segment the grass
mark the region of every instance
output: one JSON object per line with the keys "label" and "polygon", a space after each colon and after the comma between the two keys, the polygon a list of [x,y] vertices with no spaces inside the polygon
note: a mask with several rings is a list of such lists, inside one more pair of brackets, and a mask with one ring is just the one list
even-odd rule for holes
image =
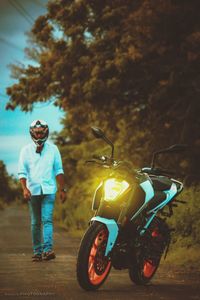
{"label": "grass", "polygon": [[164,262],[163,263],[173,266],[177,268],[183,269],[186,271],[200,271],[200,245],[196,245],[188,247],[179,245],[175,244],[171,245],[167,256]]}

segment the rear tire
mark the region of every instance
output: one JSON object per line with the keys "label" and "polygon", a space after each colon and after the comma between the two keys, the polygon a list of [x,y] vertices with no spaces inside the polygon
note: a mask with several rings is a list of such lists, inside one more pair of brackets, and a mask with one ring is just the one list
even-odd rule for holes
{"label": "rear tire", "polygon": [[140,285],[144,285],[150,282],[150,281],[155,274],[159,266],[161,258],[168,244],[169,236],[169,230],[167,225],[161,219],[157,218],[156,218],[155,222],[150,229],[151,233],[151,242],[146,244],[146,247],[149,248],[152,246],[152,243],[156,244],[159,247],[157,256],[155,259],[155,253],[152,254],[154,254],[151,259],[151,255],[145,255],[145,251],[141,248],[141,253],[130,268],[129,269],[129,276],[132,282],[133,281],[135,284]]}
{"label": "rear tire", "polygon": [[96,290],[103,284],[107,277],[110,271],[111,267],[111,263],[108,257],[105,257],[104,255],[108,239],[108,232],[107,227],[103,224],[98,222],[94,222],[88,229],[85,234],[81,242],[77,260],[77,279],[80,286],[84,289],[88,291]]}
{"label": "rear tire", "polygon": [[132,282],[133,282],[138,285],[144,285],[150,282],[150,281],[155,274],[160,263],[160,260],[156,265],[152,263],[152,261],[143,260],[137,264],[135,264],[130,268],[129,269],[129,276]]}

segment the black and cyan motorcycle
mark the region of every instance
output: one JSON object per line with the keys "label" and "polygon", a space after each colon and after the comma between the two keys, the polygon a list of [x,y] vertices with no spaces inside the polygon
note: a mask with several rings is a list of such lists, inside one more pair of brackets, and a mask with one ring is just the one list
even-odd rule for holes
{"label": "black and cyan motorcycle", "polygon": [[100,183],[95,192],[93,200],[92,207],[95,213],[83,238],[80,245],[77,261],[77,278],[80,286],[86,290],[96,290],[103,284],[107,277],[112,266],[117,270],[128,269],[130,278],[135,284],[143,285],[148,283],[154,275],[159,265],[162,256],[166,256],[171,238],[171,230],[165,221],[167,217],[173,216],[173,207],[180,203],[186,203],[183,201],[177,200],[176,197],[183,189],[183,184],[171,177],[175,174],[168,170],[155,167],[155,161],[159,154],[177,152],[184,150],[186,146],[177,144],[165,149],[155,152],[152,159],[151,167],[146,167],[140,170],[133,170],[129,162],[114,160],[114,145],[106,136],[102,130],[96,127],[92,127],[92,132],[96,138],[101,138],[111,146],[112,151],[110,156],[96,156],[88,162],[93,162],[109,169],[110,171],[108,177]]}

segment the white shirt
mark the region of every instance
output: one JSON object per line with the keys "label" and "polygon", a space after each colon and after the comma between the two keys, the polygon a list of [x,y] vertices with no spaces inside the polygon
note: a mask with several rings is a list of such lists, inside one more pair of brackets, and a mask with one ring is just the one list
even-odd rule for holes
{"label": "white shirt", "polygon": [[44,146],[41,153],[36,153],[36,145],[32,142],[21,149],[18,167],[18,174],[19,178],[26,178],[27,182],[27,186],[30,191],[32,195],[51,194],[55,194],[57,190],[56,181],[56,176],[59,174],[64,174],[63,170],[61,156],[57,146],[48,142],[45,142]]}

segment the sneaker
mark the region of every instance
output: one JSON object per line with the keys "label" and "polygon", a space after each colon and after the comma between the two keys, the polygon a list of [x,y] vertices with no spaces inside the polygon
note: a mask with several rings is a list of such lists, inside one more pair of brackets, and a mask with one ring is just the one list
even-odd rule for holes
{"label": "sneaker", "polygon": [[49,260],[57,258],[56,257],[56,256],[54,252],[55,251],[47,251],[49,252],[44,252],[43,255],[43,260]]}
{"label": "sneaker", "polygon": [[42,260],[42,255],[40,254],[34,254],[32,257],[32,261],[35,262],[43,261]]}

